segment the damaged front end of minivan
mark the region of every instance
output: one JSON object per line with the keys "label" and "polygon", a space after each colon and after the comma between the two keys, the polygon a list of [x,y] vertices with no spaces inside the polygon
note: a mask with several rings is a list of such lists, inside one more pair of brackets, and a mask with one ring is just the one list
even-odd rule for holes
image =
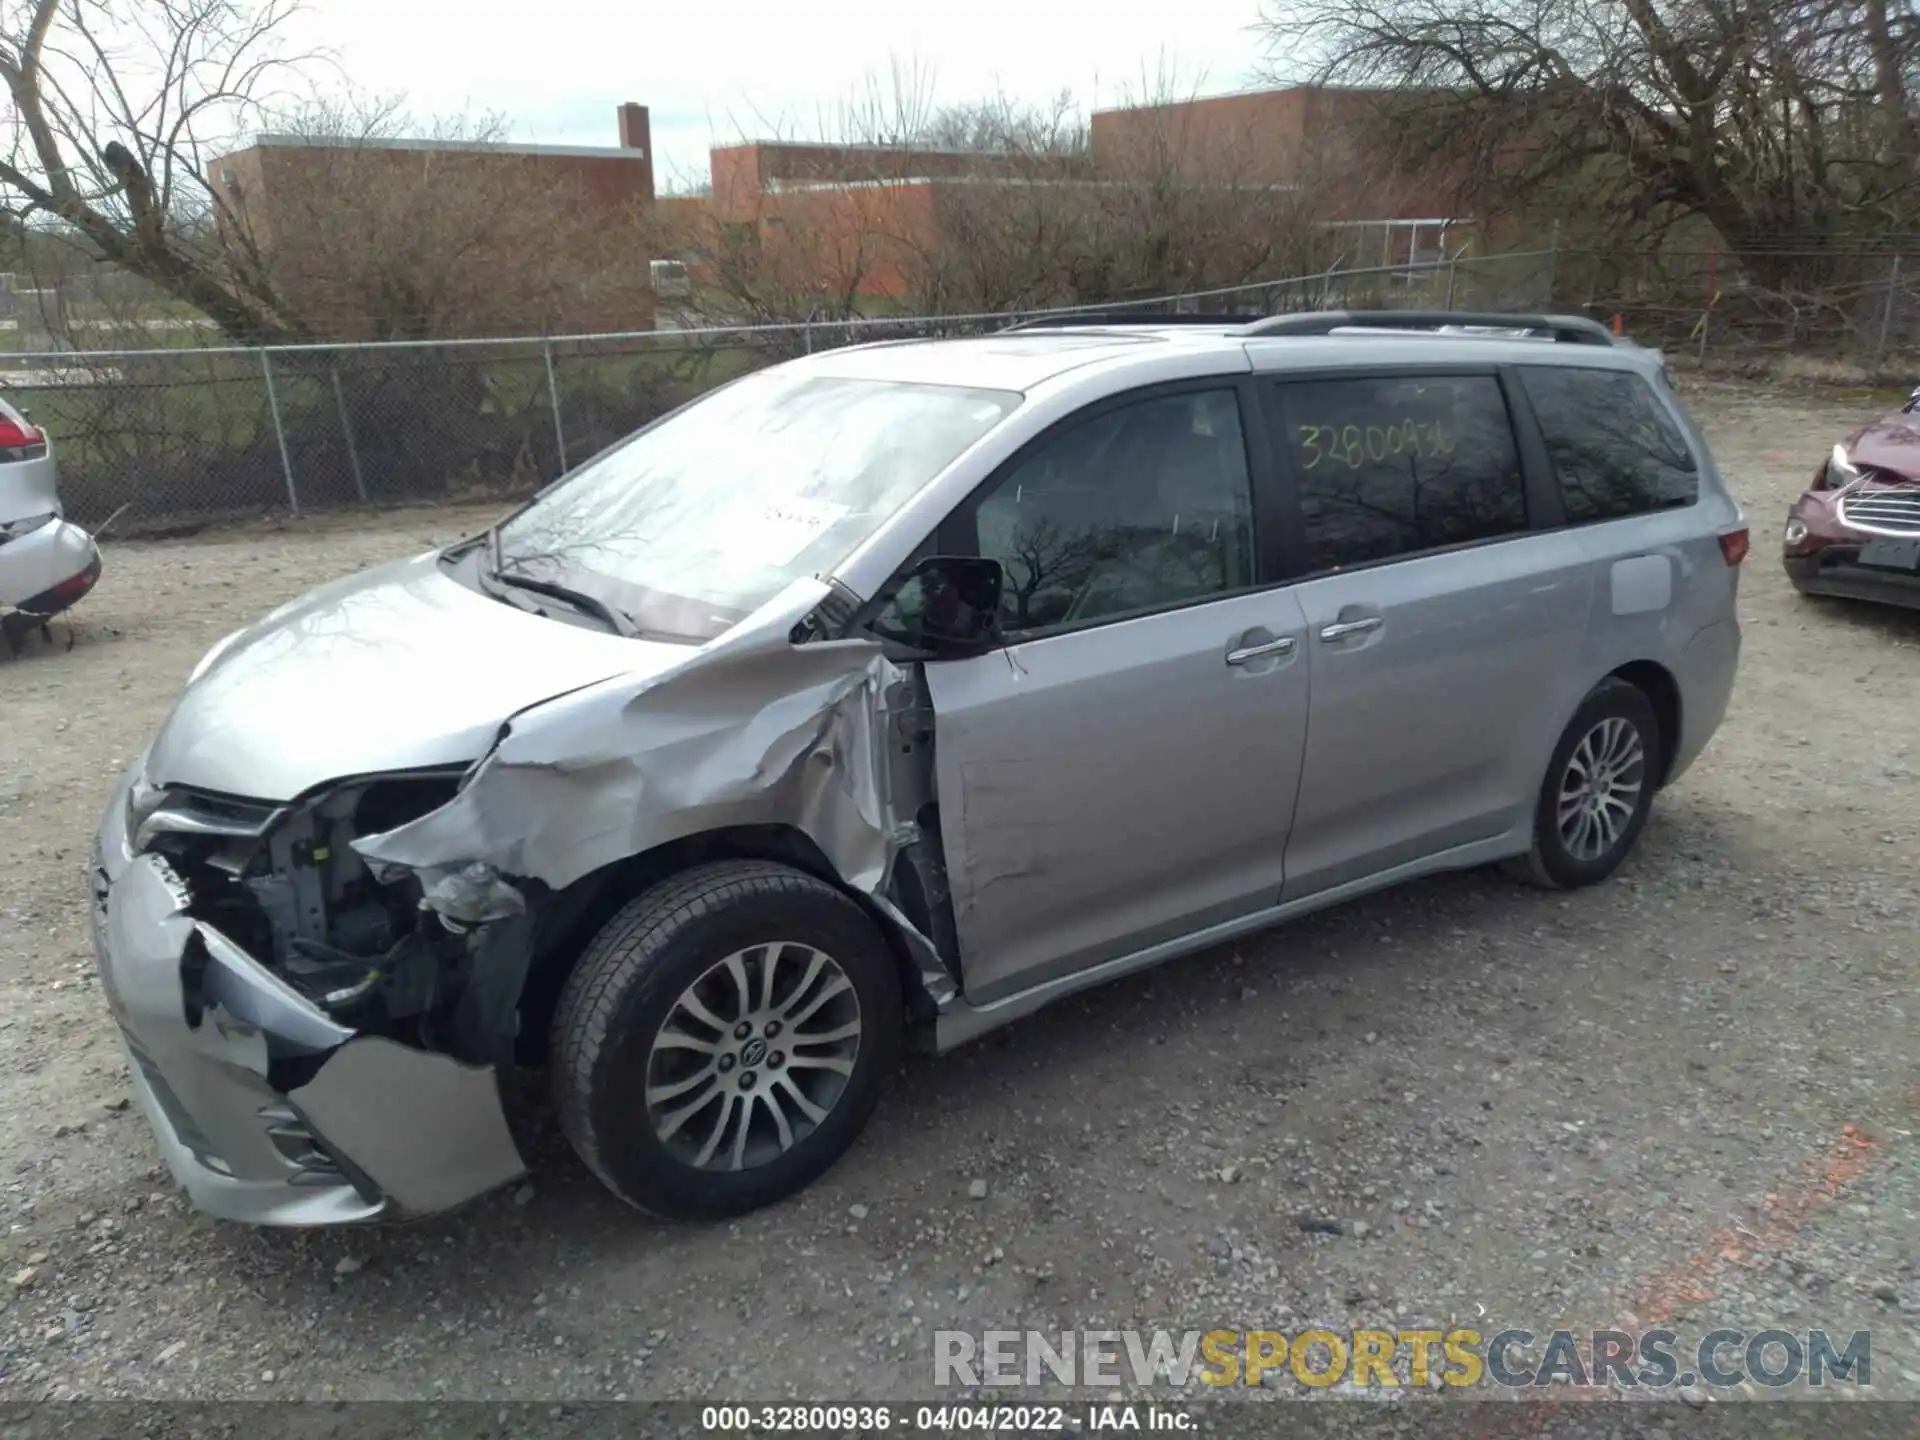
{"label": "damaged front end of minivan", "polygon": [[133,1062],[134,1087],[170,1167],[202,1210],[246,1223],[314,1225],[431,1214],[518,1178],[526,1168],[504,1114],[499,1077],[540,1042],[541,1007],[594,927],[653,878],[703,856],[768,854],[814,871],[861,903],[893,945],[914,1012],[929,1019],[957,994],[937,827],[932,818],[931,722],[915,673],[890,663],[873,641],[821,639],[822,585],[648,679],[607,679],[530,707],[504,722],[490,750],[471,767],[342,778],[285,804],[257,804],[172,786],[133,767],[110,806],[92,868],[93,916],[104,986]]}
{"label": "damaged front end of minivan", "polygon": [[457,774],[353,781],[287,806],[256,805],[148,783],[136,765],[109,808],[91,869],[93,921],[104,991],[127,1044],[134,1089],[169,1167],[200,1208],[223,1218],[266,1224],[315,1225],[435,1211],[518,1176],[525,1168],[503,1117],[493,1067],[455,1040],[458,999],[450,1001],[448,981],[473,962],[465,942],[418,910],[417,890],[378,885],[339,838],[356,826],[454,792]]}

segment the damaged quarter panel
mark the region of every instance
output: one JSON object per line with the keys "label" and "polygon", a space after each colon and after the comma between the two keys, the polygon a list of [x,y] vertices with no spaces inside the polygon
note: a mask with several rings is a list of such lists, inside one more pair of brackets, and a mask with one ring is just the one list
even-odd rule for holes
{"label": "damaged quarter panel", "polygon": [[453,928],[475,927],[474,1013],[462,1030],[506,1045],[531,958],[528,892],[547,897],[609,866],[677,840],[749,826],[785,826],[806,835],[843,883],[886,917],[925,997],[937,1006],[956,993],[951,963],[893,900],[894,862],[919,835],[911,817],[925,795],[896,796],[887,751],[890,697],[912,689],[871,640],[794,642],[794,634],[832,593],[822,581],[799,581],[723,637],[659,676],[618,678],[562,696],[513,717],[502,738],[446,804],[402,826],[352,842],[377,877],[414,876],[426,905]]}
{"label": "damaged quarter panel", "polygon": [[412,870],[432,902],[498,905],[500,893],[486,884],[487,873],[557,889],[609,864],[681,837],[742,825],[787,824],[808,835],[850,887],[871,895],[882,888],[897,839],[886,790],[881,721],[885,693],[899,673],[872,640],[826,641],[795,645],[789,632],[830,593],[824,583],[809,580],[796,583],[733,631],[660,674],[603,681],[522,712],[449,803],[403,826],[353,842],[377,871]]}

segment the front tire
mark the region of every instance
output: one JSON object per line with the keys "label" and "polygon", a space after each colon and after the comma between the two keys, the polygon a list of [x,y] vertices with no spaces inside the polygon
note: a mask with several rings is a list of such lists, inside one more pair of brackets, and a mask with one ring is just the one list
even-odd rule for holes
{"label": "front tire", "polygon": [[832,886],[791,867],[757,860],[702,865],[658,884],[621,909],[592,940],[563,989],[553,1023],[553,1085],[560,1126],[581,1158],[622,1200],[674,1220],[724,1218],[765,1206],[811,1184],[848,1149],[875,1109],[885,1077],[897,1064],[904,1017],[899,975],[884,939],[856,904]]}
{"label": "front tire", "polygon": [[1536,805],[1531,849],[1509,868],[1521,878],[1547,888],[1570,889],[1594,885],[1610,877],[1630,853],[1647,821],[1667,747],[1654,707],[1644,692],[1627,681],[1609,676],[1581,704],[1555,748]]}

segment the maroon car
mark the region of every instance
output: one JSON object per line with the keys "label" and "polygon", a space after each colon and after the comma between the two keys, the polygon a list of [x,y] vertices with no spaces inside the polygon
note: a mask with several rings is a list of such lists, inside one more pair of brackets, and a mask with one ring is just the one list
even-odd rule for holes
{"label": "maroon car", "polygon": [[1920,609],[1920,390],[1916,390],[1901,411],[1853,432],[1836,445],[1815,476],[1812,485],[1792,506],[1783,533],[1784,564],[1792,583],[1803,593],[1865,599]]}

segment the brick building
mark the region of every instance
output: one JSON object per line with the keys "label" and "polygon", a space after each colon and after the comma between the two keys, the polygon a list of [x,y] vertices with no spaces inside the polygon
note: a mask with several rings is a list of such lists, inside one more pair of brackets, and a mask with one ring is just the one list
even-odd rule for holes
{"label": "brick building", "polygon": [[1310,192],[1328,224],[1376,227],[1393,240],[1382,254],[1365,258],[1393,265],[1420,254],[1441,229],[1467,223],[1453,213],[1453,182],[1429,168],[1410,173],[1379,154],[1375,143],[1381,109],[1390,91],[1308,85],[1098,111],[1091,118],[1091,142],[1096,168],[1109,175],[1138,174],[1169,165],[1191,174],[1296,187]]}
{"label": "brick building", "polygon": [[1094,112],[1088,154],[1048,164],[1029,156],[902,147],[762,142],[717,147],[710,152],[710,194],[660,201],[660,241],[707,279],[748,253],[768,284],[895,299],[913,294],[929,262],[948,242],[957,202],[983,187],[1040,186],[1059,191],[1122,187],[1169,175],[1244,196],[1261,189],[1289,191],[1326,226],[1357,231],[1349,263],[1396,265],[1432,257],[1466,222],[1453,214],[1443,176],[1403,173],[1372,156],[1366,128],[1382,92],[1301,86]]}
{"label": "brick building", "polygon": [[[356,267],[361,231],[400,230],[427,256],[458,247],[470,252],[471,326],[519,330],[640,329],[655,321],[648,261],[683,259],[697,284],[743,273],[782,297],[816,292],[826,301],[904,299],[924,295],[935,263],[951,263],[997,195],[1017,224],[1048,209],[1055,225],[1098,224],[1116,208],[1113,196],[1174,175],[1197,191],[1216,190],[1223,218],[1236,204],[1257,229],[1273,194],[1285,192],[1316,225],[1358,228],[1347,263],[1395,265],[1433,255],[1459,221],[1435,176],[1403,174],[1374,155],[1361,127],[1380,92],[1302,86],[1095,112],[1087,152],[1066,158],[897,146],[754,142],[712,148],[708,194],[657,197],[647,107],[618,107],[618,146],[588,147],[419,141],[337,142],[270,135],[213,163],[212,176],[234,214],[303,299],[317,295],[345,317],[369,306],[365,297],[327,292]],[[437,246],[432,227],[461,231]],[[312,236],[345,231],[329,248]]]}
{"label": "brick building", "polygon": [[384,138],[370,141],[262,134],[250,146],[212,161],[210,177],[225,203],[222,226],[240,229],[268,260],[276,285],[305,312],[323,315],[322,327],[348,338],[386,338],[351,334],[354,311],[373,302],[339,288],[355,273],[392,290],[425,287],[467,295],[463,316],[438,324],[436,334],[503,325],[519,330],[641,329],[655,322],[646,254],[656,198],[649,115],[645,105],[618,106],[618,145],[599,147]]}
{"label": "brick building", "polygon": [[1432,260],[1459,243],[1474,222],[1455,211],[1457,179],[1428,165],[1406,168],[1380,153],[1381,111],[1391,92],[1349,87],[1297,86],[1094,112],[1090,123],[1095,161],[1108,173],[1135,173],[1158,166],[1177,166],[1185,172],[1255,180],[1298,188],[1326,227],[1350,237],[1341,250],[1348,266],[1392,266]]}

